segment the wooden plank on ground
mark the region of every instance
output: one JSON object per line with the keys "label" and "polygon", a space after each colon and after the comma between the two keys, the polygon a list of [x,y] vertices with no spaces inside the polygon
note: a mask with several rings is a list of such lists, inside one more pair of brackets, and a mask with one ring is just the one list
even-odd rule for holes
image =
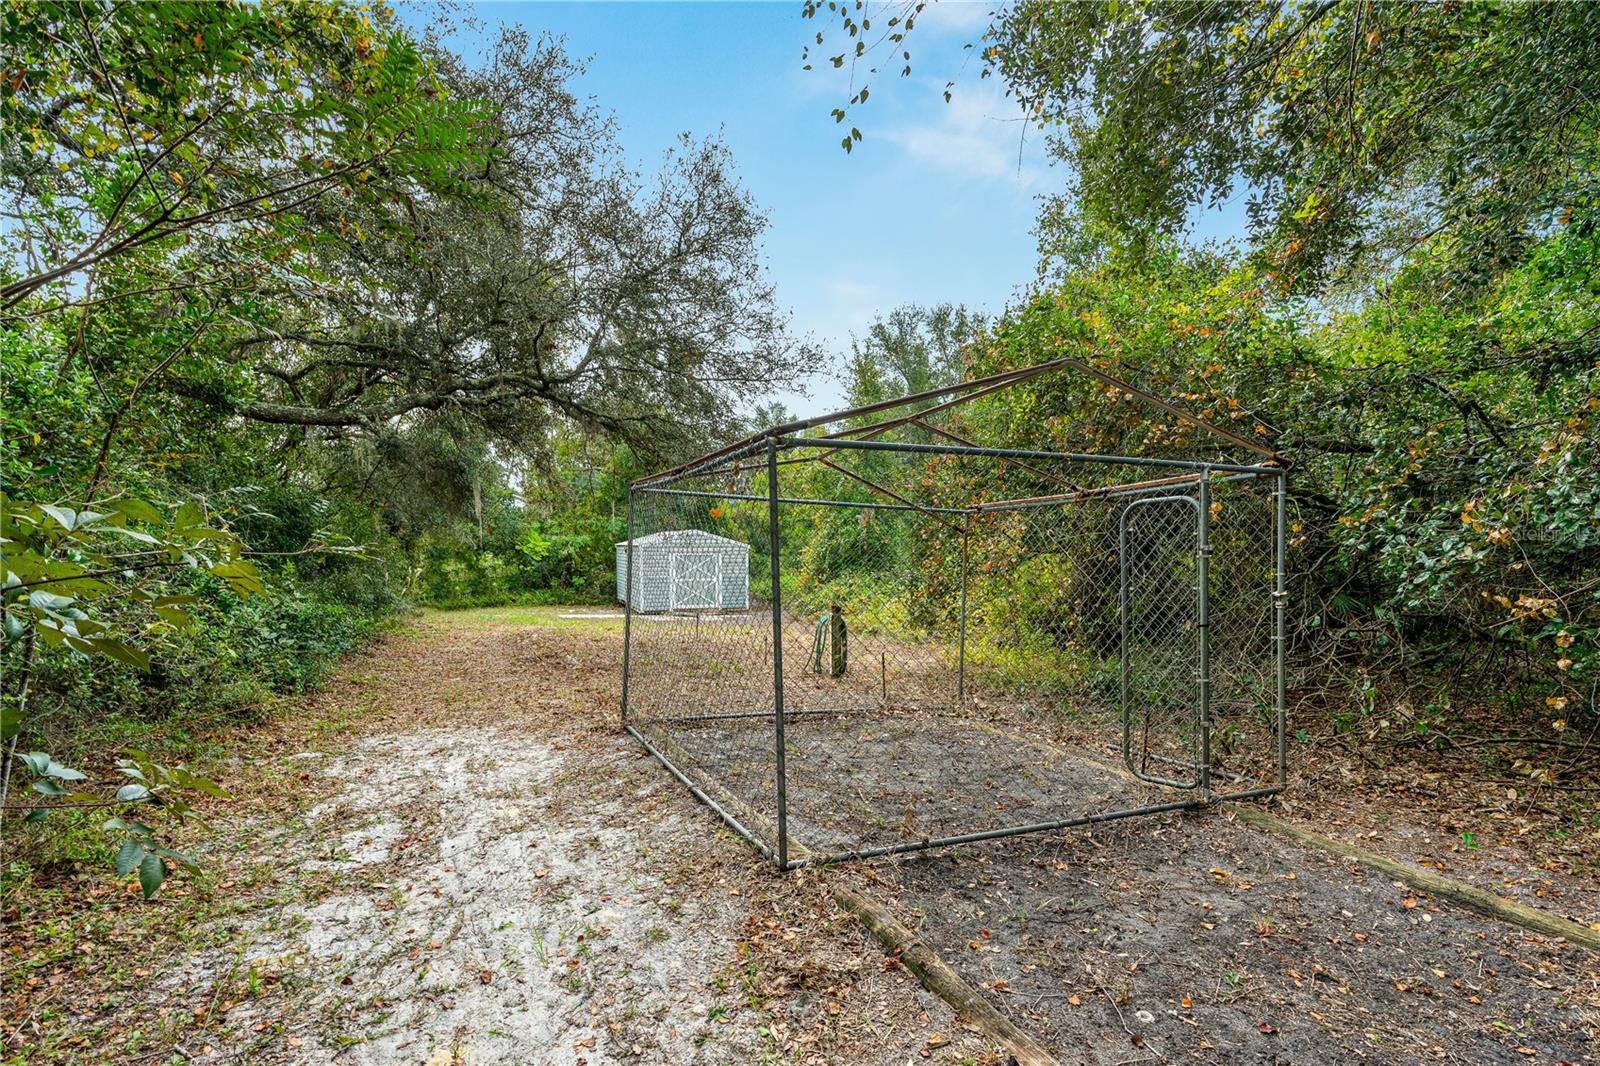
{"label": "wooden plank on ground", "polygon": [[1430,871],[1388,858],[1293,824],[1257,807],[1227,804],[1224,809],[1245,824],[1361,864],[1428,894],[1451,902],[1485,916],[1501,920],[1544,935],[1563,938],[1600,954],[1600,931]]}
{"label": "wooden plank on ground", "polygon": [[834,891],[835,900],[859,919],[872,935],[932,992],[948,1003],[959,1016],[1007,1048],[1020,1066],[1059,1066],[1056,1060],[1041,1046],[1001,1013],[968,984],[933,950],[902,924],[882,905],[849,888],[841,887]]}

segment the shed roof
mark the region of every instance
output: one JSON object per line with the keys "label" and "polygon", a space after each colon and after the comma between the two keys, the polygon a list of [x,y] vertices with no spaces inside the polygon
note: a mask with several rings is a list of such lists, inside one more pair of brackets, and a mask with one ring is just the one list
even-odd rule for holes
{"label": "shed roof", "polygon": [[[677,540],[714,541],[748,550],[749,545],[744,542],[697,529],[686,529],[684,530],[668,530],[634,538],[633,542],[636,546]],[[625,547],[629,541],[616,542],[616,547]]]}

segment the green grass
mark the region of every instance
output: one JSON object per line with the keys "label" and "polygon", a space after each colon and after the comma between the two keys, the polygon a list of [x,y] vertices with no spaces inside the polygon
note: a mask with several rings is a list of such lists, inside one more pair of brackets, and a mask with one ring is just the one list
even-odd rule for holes
{"label": "green grass", "polygon": [[[451,626],[534,625],[547,628],[621,632],[623,627],[622,609],[585,606],[512,605],[508,606],[443,610],[431,609],[421,612],[421,619],[426,622]],[[563,618],[563,614],[579,613],[614,614],[618,617],[582,618]]]}

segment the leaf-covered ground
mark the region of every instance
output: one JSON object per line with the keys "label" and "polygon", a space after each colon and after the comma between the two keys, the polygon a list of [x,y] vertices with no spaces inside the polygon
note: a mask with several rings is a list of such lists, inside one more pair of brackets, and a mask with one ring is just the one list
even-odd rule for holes
{"label": "leaf-covered ground", "polygon": [[[621,625],[607,612],[541,609],[430,614],[351,662],[323,694],[267,725],[221,739],[219,772],[240,799],[211,811],[219,833],[199,848],[208,866],[200,880],[174,879],[149,906],[92,870],[14,885],[5,900],[4,1061],[446,1063],[996,1062],[1003,1059],[879,950],[831,900],[830,887],[843,881],[888,903],[974,985],[1067,1062],[1591,1061],[1600,1042],[1600,961],[1578,949],[1461,912],[1322,854],[1307,852],[1210,811],[779,877],[615,727]],[[1458,829],[1445,806],[1374,781],[1357,761],[1319,763],[1315,782],[1298,785],[1290,815],[1400,858],[1525,893],[1528,902],[1592,922],[1595,841],[1553,836],[1537,810],[1507,805],[1461,813],[1475,829]],[[1447,792],[1426,765],[1405,769],[1419,789]],[[1449,793],[1478,786],[1451,775]]]}

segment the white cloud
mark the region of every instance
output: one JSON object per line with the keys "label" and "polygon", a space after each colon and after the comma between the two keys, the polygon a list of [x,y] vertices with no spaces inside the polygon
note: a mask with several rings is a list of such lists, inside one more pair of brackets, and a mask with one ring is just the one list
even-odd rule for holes
{"label": "white cloud", "polygon": [[899,146],[912,160],[976,180],[1006,184],[1026,191],[1044,183],[1047,177],[1040,150],[1042,141],[1039,131],[1026,122],[1019,106],[991,82],[980,86],[957,86],[948,105],[940,100],[932,121],[883,130],[878,136]]}
{"label": "white cloud", "polygon": [[820,313],[813,316],[814,327],[835,354],[842,354],[848,350],[849,338],[865,331],[883,306],[886,295],[877,284],[849,279],[835,279],[825,286],[826,297],[821,302]]}

